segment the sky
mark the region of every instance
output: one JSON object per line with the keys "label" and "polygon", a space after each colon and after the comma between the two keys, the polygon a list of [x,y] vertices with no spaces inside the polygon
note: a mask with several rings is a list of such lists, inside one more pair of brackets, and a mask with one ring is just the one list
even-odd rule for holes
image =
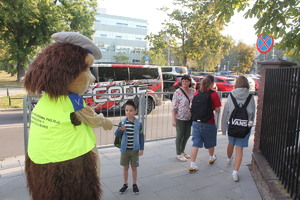
{"label": "sky", "polygon": [[[125,0],[127,1],[119,0],[98,0],[98,7],[106,9],[106,14],[116,15],[120,16],[144,19],[148,21],[148,34],[151,32],[156,33],[163,28],[161,24],[167,18],[167,14],[157,9],[164,6],[168,7],[172,6],[173,0]],[[255,34],[255,31],[253,27],[255,21],[251,19],[244,19],[242,13],[237,13],[232,19],[228,25],[223,32],[224,35],[230,35],[233,39],[237,41],[241,41],[249,45],[252,45],[256,43],[257,37]]]}

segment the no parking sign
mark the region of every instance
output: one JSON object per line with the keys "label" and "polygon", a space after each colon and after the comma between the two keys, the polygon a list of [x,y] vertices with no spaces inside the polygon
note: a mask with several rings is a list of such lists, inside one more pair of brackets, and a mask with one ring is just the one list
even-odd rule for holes
{"label": "no parking sign", "polygon": [[274,38],[271,36],[267,35],[263,35],[261,34],[258,38],[256,44],[256,46],[259,52],[264,53],[266,53],[270,51],[274,45]]}

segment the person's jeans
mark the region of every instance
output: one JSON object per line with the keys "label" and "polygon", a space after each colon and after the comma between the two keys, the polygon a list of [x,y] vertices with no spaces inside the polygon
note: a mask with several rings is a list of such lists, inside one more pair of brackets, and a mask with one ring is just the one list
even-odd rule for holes
{"label": "person's jeans", "polygon": [[188,140],[191,134],[191,121],[187,121],[181,120],[176,119],[176,151],[177,155],[180,155],[185,152],[184,151]]}

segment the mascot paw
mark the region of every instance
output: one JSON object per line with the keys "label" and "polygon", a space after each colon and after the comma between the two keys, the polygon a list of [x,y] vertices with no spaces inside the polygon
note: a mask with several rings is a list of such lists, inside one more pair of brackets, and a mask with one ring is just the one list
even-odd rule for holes
{"label": "mascot paw", "polygon": [[104,119],[104,123],[102,125],[103,129],[106,130],[111,130],[113,126],[113,124],[110,120],[106,119]]}

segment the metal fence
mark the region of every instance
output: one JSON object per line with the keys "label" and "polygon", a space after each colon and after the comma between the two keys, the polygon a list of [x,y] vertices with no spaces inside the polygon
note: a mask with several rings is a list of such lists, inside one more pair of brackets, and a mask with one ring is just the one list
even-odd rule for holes
{"label": "metal fence", "polygon": [[300,157],[299,153],[300,147],[300,142],[299,138],[300,130],[300,105],[299,107],[300,99],[300,68],[288,68],[284,69],[267,69],[266,74],[264,96],[264,102],[262,116],[262,121],[260,141],[260,150],[284,186],[290,194],[293,199],[300,199],[299,188],[300,186],[299,181],[300,163],[299,165]]}
{"label": "metal fence", "polygon": [[[163,95],[163,100],[161,105],[157,106],[147,116],[147,107],[146,103],[148,100],[150,94],[146,93],[129,93],[132,95],[137,95],[138,99],[139,110],[137,118],[142,122],[146,141],[156,140],[176,137],[176,129],[172,125],[172,105],[171,100],[172,92],[159,92],[155,93],[151,93],[152,96],[154,94],[159,95]],[[36,101],[36,97],[29,96],[25,96],[23,100],[24,106],[23,104],[24,134],[25,152],[27,152],[28,140],[28,136],[30,125],[30,121],[31,111],[33,108]],[[117,128],[115,125],[112,130],[105,130],[100,127],[93,130],[96,136],[96,145],[101,148],[105,147],[109,147],[113,145],[114,139],[114,133]],[[99,111],[106,117],[108,117],[116,126],[120,121],[121,119],[125,117],[124,110],[123,112],[122,107],[118,106],[119,102],[117,100],[114,106],[111,106],[116,109],[102,110]],[[89,94],[87,95],[101,97],[101,99],[108,98],[108,96],[110,100],[115,96],[122,96],[130,94]],[[221,114],[217,112],[216,117],[216,124],[220,129],[220,118]],[[225,101],[221,92],[218,93],[220,97],[223,105]]]}

